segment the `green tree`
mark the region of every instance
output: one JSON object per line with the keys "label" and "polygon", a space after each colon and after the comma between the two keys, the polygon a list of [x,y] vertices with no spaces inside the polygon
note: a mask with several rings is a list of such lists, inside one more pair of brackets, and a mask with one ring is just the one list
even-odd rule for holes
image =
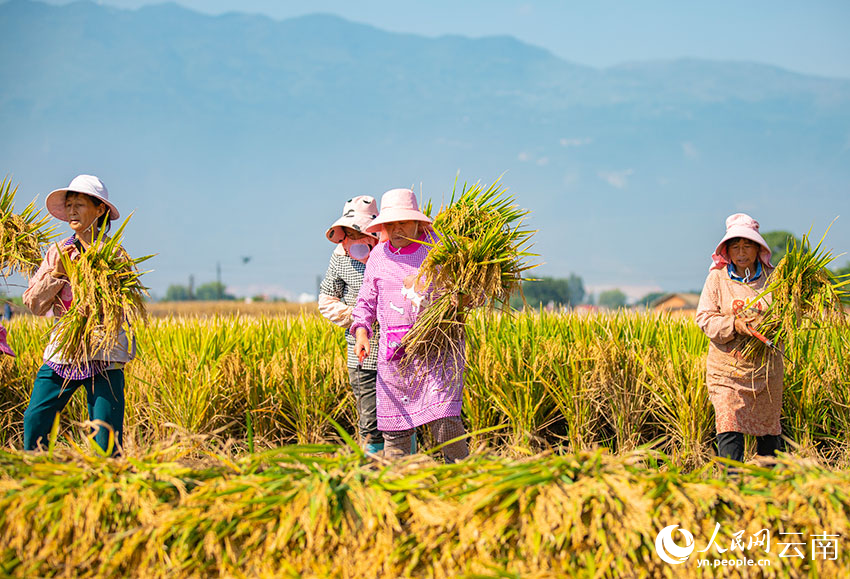
{"label": "green tree", "polygon": [[765,232],[762,236],[770,248],[772,253],[771,261],[775,267],[785,254],[787,245],[793,240],[798,244],[802,241],[790,232],[782,230],[773,231]]}
{"label": "green tree", "polygon": [[182,285],[170,285],[167,289],[164,299],[164,301],[185,301],[191,299],[188,288]]}
{"label": "green tree", "polygon": [[611,309],[616,309],[625,306],[626,302],[626,296],[620,289],[614,288],[616,289],[607,290],[600,293],[598,299],[598,306]]}
{"label": "green tree", "polygon": [[209,282],[198,287],[196,291],[196,299],[205,301],[224,300],[234,300],[235,297],[226,293],[224,284],[217,282]]}
{"label": "green tree", "polygon": [[[556,278],[546,277],[533,280],[526,280],[523,284],[523,293],[529,307],[537,308],[551,304],[558,306],[572,307],[579,304],[584,298],[585,292],[582,278],[575,274],[570,274],[569,278]],[[518,309],[523,306],[522,299],[517,295],[511,299],[511,306]]]}

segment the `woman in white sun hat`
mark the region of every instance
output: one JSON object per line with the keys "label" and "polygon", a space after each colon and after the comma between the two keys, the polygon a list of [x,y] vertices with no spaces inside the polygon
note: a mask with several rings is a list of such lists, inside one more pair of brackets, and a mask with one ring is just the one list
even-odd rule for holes
{"label": "woman in white sun hat", "polygon": [[[47,439],[57,413],[65,407],[77,389],[83,387],[86,393],[90,420],[103,422],[111,428],[115,436],[115,451],[123,445],[124,391],[124,364],[133,358],[135,348],[130,346],[125,332],[121,329],[117,344],[111,351],[95,353],[81,369],[64,362],[53,334],[44,352],[44,364],[39,370],[35,379],[30,403],[24,415],[24,449],[33,450],[47,445]],[[36,315],[44,315],[51,311],[58,319],[70,308],[74,298],[61,257],[62,251],[73,261],[89,248],[102,229],[109,230],[111,221],[119,218],[119,211],[110,200],[107,188],[99,178],[91,175],[79,175],[73,179],[68,187],[51,191],[46,200],[46,208],[51,215],[69,224],[73,234],[61,242],[51,245],[23,296],[24,304]],[[102,449],[107,449],[110,431],[98,425],[94,439]]]}
{"label": "woman in white sun hat", "polygon": [[419,269],[431,247],[423,242],[434,242],[438,239],[430,226],[431,220],[419,210],[414,192],[408,189],[393,189],[383,194],[379,216],[368,226],[367,231],[381,232],[381,241],[371,254],[353,314],[352,330],[356,336],[355,355],[370,354],[374,351],[370,341],[373,325],[376,320],[382,328],[378,346],[376,395],[378,428],[383,432],[385,457],[392,458],[409,454],[416,427],[428,424],[436,443],[440,445],[457,438],[462,438],[442,448],[446,462],[454,462],[468,456],[468,448],[461,416],[463,379],[463,360],[450,360],[448,352],[442,353],[440,363],[425,369],[422,376],[411,377],[402,369],[400,341],[427,305],[427,290],[417,284]]}
{"label": "woman in white sun hat", "polygon": [[361,363],[354,353],[354,337],[348,330],[352,320],[352,313],[362,282],[369,254],[378,241],[377,234],[366,233],[366,229],[377,216],[378,210],[376,200],[370,196],[356,196],[344,203],[343,214],[326,230],[326,239],[336,244],[326,273],[320,285],[318,304],[321,314],[332,323],[344,328],[347,345],[347,364],[351,386],[354,394],[358,418],[358,431],[367,452],[376,453],[383,449],[383,437],[377,425],[375,391],[377,372],[377,332],[372,338],[372,351]]}
{"label": "woman in white sun hat", "polygon": [[783,360],[780,352],[769,351],[765,358],[750,359],[741,355],[746,343],[754,338],[751,329],[757,325],[771,300],[769,295],[755,300],[764,288],[773,269],[770,261],[771,250],[760,234],[758,222],[747,214],[739,213],[727,217],[725,234],[715,249],[709,273],[701,294],[695,321],[710,340],[707,362],[706,386],[716,414],[717,455],[742,462],[744,451],[744,434],[757,436],[757,455],[772,456],[782,447],[780,418],[783,392]]}

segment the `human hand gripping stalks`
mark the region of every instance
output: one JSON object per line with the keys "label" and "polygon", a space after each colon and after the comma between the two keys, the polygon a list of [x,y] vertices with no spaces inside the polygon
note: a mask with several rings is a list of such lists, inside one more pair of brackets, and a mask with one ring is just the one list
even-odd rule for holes
{"label": "human hand gripping stalks", "polygon": [[762,320],[752,331],[755,340],[750,341],[743,350],[746,357],[764,356],[767,349],[782,351],[777,345],[784,343],[800,329],[815,329],[835,325],[845,325],[848,321],[841,302],[847,295],[846,287],[850,282],[850,276],[836,276],[826,267],[837,258],[822,246],[828,229],[813,250],[807,233],[798,245],[795,239],[790,241],[785,255],[773,272],[763,291],[754,299],[753,303],[769,295],[771,300]]}
{"label": "human hand gripping stalks", "polygon": [[[519,289],[523,272],[536,266],[528,264],[527,258],[537,255],[526,251],[534,231],[521,228],[529,211],[519,208],[498,180],[491,185],[465,184],[458,197],[456,192],[457,180],[449,204],[443,207],[434,219],[433,226],[438,238],[435,242],[419,241],[432,248],[419,269],[419,285],[430,289],[426,307],[402,341],[405,351],[401,366],[418,374],[419,369],[440,365],[450,371],[446,366],[457,365],[463,360],[463,344],[465,315],[471,310],[487,305],[493,307],[498,303],[507,304],[512,294]],[[430,215],[430,202],[424,210]]]}
{"label": "human hand gripping stalks", "polygon": [[27,276],[31,275],[37,269],[42,258],[41,248],[56,237],[55,226],[45,227],[49,220],[49,215],[42,216],[35,208],[35,202],[29,203],[20,214],[14,212],[14,202],[18,187],[12,188],[10,179],[4,178],[0,183],[0,272],[4,277],[15,271]]}
{"label": "human hand gripping stalks", "polygon": [[55,325],[55,334],[62,360],[80,370],[97,352],[108,352],[116,346],[119,333],[125,321],[129,323],[128,333],[132,336],[134,322],[146,320],[144,296],[148,296],[147,288],[142,285],[137,265],[154,256],[150,255],[135,259],[131,258],[121,245],[122,234],[132,214],[121,225],[112,237],[105,236],[103,228],[88,249],[75,260],[71,260],[66,252],[60,252],[62,262],[72,289],[73,303]]}

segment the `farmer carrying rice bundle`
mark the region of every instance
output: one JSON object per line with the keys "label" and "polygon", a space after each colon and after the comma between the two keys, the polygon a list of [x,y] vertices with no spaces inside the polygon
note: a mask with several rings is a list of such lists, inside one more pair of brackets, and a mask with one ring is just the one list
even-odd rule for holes
{"label": "farmer carrying rice bundle", "polygon": [[321,282],[318,301],[319,310],[326,319],[345,329],[345,336],[347,343],[347,364],[350,381],[355,398],[359,433],[367,452],[375,453],[383,449],[383,437],[378,427],[376,412],[376,393],[378,342],[378,333],[373,334],[369,341],[370,349],[369,355],[360,363],[354,352],[355,338],[349,331],[352,321],[352,314],[362,282],[369,255],[378,241],[378,234],[365,232],[367,228],[377,216],[378,210],[376,200],[370,196],[357,196],[345,202],[342,216],[331,225],[326,232],[327,239],[336,244],[325,276]]}
{"label": "farmer carrying rice bundle", "polygon": [[118,208],[110,201],[107,188],[99,178],[91,175],[79,175],[73,179],[68,187],[51,192],[46,199],[47,210],[53,216],[69,224],[74,233],[62,242],[51,245],[23,296],[24,304],[36,315],[43,315],[51,311],[58,319],[44,353],[44,362],[35,379],[30,403],[24,415],[24,446],[28,451],[45,444],[56,415],[64,408],[79,387],[84,387],[87,397],[89,418],[96,423],[94,440],[105,451],[111,446],[116,451],[121,447],[124,415],[124,365],[135,356],[135,341],[129,338],[122,324],[144,316],[143,292],[135,265],[143,259],[131,260],[118,244],[125,222],[112,239],[104,235],[119,216]]}
{"label": "farmer carrying rice bundle", "polygon": [[[440,445],[466,434],[461,415],[464,359],[458,357],[458,347],[444,350],[444,359],[434,355],[435,363],[426,368],[415,384],[402,370],[402,338],[413,326],[422,311],[426,297],[423,287],[418,283],[419,269],[429,252],[436,237],[430,226],[431,219],[419,210],[415,194],[410,189],[392,189],[382,196],[380,214],[366,230],[370,232],[381,232],[381,241],[371,253],[353,315],[352,331],[356,336],[355,353],[359,358],[370,355],[372,347],[369,340],[375,320],[381,328],[377,357],[377,426],[383,434],[385,457],[394,458],[411,453],[411,440],[417,426],[429,424],[435,441]],[[463,439],[442,447],[447,462],[454,462],[468,456],[467,440]],[[443,371],[444,365],[449,365],[453,370]]]}
{"label": "farmer carrying rice bundle", "polygon": [[746,356],[745,350],[771,301],[771,295],[762,292],[773,269],[770,262],[771,250],[760,234],[758,222],[746,214],[738,213],[726,219],[726,233],[717,246],[712,257],[713,262],[701,294],[695,321],[710,340],[707,362],[706,385],[715,410],[718,456],[743,461],[744,434],[755,435],[757,440],[757,455],[772,456],[782,448],[780,419],[783,389],[783,358],[780,349],[767,351],[763,356]]}

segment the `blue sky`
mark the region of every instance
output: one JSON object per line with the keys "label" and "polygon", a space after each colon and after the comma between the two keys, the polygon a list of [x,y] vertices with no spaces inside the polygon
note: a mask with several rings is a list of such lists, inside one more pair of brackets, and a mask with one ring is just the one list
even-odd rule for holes
{"label": "blue sky", "polygon": [[[506,34],[548,49],[560,57],[581,64],[603,67],[638,60],[692,57],[718,60],[755,61],[809,74],[850,78],[850,2],[843,0],[819,0],[807,2],[783,0],[716,0],[700,2],[685,2],[681,0],[646,0],[627,2],[619,0],[512,1],[504,0],[365,0],[314,0],[307,2],[264,0],[178,0],[179,4],[198,11],[215,14],[231,11],[259,13],[278,19],[319,12],[330,13],[392,31],[427,35],[460,34],[473,37]],[[131,8],[162,2],[146,0],[100,0],[100,4]],[[49,0],[55,4],[66,4],[69,0]]]}

